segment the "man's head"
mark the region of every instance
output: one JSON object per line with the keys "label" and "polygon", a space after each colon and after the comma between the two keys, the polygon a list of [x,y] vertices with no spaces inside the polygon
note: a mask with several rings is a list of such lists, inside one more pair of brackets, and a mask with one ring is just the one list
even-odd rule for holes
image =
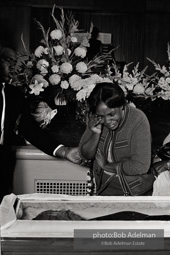
{"label": "man's head", "polygon": [[12,78],[15,70],[15,67],[17,59],[16,52],[11,48],[7,46],[1,46],[0,49],[0,82],[5,82],[9,83]]}

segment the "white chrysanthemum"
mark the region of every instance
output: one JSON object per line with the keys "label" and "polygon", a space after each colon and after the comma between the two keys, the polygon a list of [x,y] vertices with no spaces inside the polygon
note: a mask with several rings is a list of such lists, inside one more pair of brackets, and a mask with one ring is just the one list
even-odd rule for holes
{"label": "white chrysanthemum", "polygon": [[62,38],[62,34],[61,30],[57,29],[56,29],[52,31],[51,31],[50,35],[53,40],[58,39],[56,40],[60,40]]}
{"label": "white chrysanthemum", "polygon": [[92,83],[97,83],[102,82],[103,78],[102,80],[102,76],[101,78],[100,76],[96,74],[92,74],[90,77],[90,81],[91,80],[94,82]]}
{"label": "white chrysanthemum", "polygon": [[84,58],[86,56],[87,52],[87,50],[85,48],[81,47],[77,47],[74,51],[75,55],[79,57]]}
{"label": "white chrysanthemum", "polygon": [[60,87],[63,89],[68,89],[69,85],[68,81],[65,80],[61,82]]}
{"label": "white chrysanthemum", "polygon": [[87,70],[87,65],[83,62],[79,62],[78,64],[77,62],[76,69],[79,73],[85,73]]}
{"label": "white chrysanthemum", "polygon": [[81,77],[78,75],[75,74],[73,75],[69,78],[69,82],[71,86],[77,81],[81,80]]}
{"label": "white chrysanthemum", "polygon": [[79,89],[83,88],[83,85],[84,83],[82,79],[75,81],[74,83],[70,84],[71,88],[76,91],[81,90]]}
{"label": "white chrysanthemum", "polygon": [[59,69],[58,65],[53,65],[51,68],[51,69],[53,73],[58,73]]}
{"label": "white chrysanthemum", "polygon": [[136,94],[144,94],[145,89],[141,83],[139,83],[134,87],[133,92]]}
{"label": "white chrysanthemum", "polygon": [[72,72],[73,68],[71,64],[67,62],[63,63],[60,67],[60,71],[65,74],[68,74]]}
{"label": "white chrysanthemum", "polygon": [[35,54],[36,57],[41,57],[44,52],[44,47],[42,46],[38,46],[35,50],[34,54]]}
{"label": "white chrysanthemum", "polygon": [[71,36],[71,42],[76,43],[77,41],[77,37],[73,36],[72,38]]}
{"label": "white chrysanthemum", "polygon": [[57,56],[59,56],[63,54],[64,50],[64,48],[62,46],[58,45],[53,47]]}
{"label": "white chrysanthemum", "polygon": [[61,77],[57,74],[52,74],[49,78],[49,80],[52,85],[56,85],[59,84],[59,83],[61,79]]}
{"label": "white chrysanthemum", "polygon": [[35,81],[36,79],[38,82],[39,83],[43,83],[43,87],[45,87],[45,88],[49,86],[49,84],[47,80],[45,80],[43,76],[39,74],[37,74],[33,76],[33,80]]}

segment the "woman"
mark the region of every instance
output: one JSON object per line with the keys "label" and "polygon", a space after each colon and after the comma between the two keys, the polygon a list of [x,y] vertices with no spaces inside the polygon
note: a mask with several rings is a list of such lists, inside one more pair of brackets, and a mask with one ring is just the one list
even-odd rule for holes
{"label": "woman", "polygon": [[[96,185],[97,195],[125,195],[121,185],[119,175],[120,171],[127,176],[135,176],[135,180],[134,183],[140,190],[138,195],[147,195],[152,193],[152,186],[154,179],[153,175],[149,175],[149,181],[147,177],[147,183],[141,184],[141,176],[146,176],[151,163],[151,136],[149,123],[144,113],[138,109],[127,104],[125,98],[124,92],[117,83],[101,83],[96,85],[96,86],[89,97],[88,101],[90,112],[88,125],[81,139],[79,146],[80,154],[83,159],[89,160],[93,160],[93,169]],[[132,184],[131,189],[135,188]]]}

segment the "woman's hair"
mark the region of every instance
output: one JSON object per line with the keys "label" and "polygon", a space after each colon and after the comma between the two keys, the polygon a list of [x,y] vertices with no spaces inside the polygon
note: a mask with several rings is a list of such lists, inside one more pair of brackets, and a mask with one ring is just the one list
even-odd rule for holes
{"label": "woman's hair", "polygon": [[88,104],[90,112],[92,112],[94,115],[97,107],[100,102],[106,103],[105,104],[110,108],[120,107],[123,106],[126,102],[125,95],[123,91],[119,85],[116,82],[112,83],[105,82],[97,84],[91,93],[88,99]]}

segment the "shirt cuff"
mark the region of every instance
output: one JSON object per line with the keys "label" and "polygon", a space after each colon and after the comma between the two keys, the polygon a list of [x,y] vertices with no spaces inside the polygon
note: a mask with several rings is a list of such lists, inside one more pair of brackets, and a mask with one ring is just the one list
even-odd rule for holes
{"label": "shirt cuff", "polygon": [[56,156],[56,151],[61,147],[65,145],[60,144],[62,145],[57,146],[53,152],[53,155]]}

